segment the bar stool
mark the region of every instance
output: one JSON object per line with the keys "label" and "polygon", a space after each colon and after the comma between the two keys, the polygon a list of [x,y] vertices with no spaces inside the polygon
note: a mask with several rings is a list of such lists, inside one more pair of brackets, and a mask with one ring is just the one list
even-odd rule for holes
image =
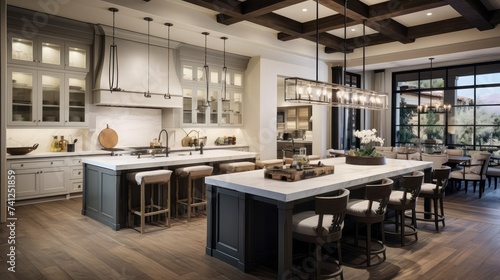
{"label": "bar stool", "polygon": [[248,171],[255,170],[255,164],[256,163],[244,161],[246,162],[240,162],[224,163],[219,166],[221,175],[222,174],[229,173],[234,173]]}
{"label": "bar stool", "polygon": [[[145,231],[145,219],[150,216],[164,214],[166,215],[165,227],[170,227],[170,201],[169,197],[170,191],[170,180],[172,171],[168,170],[154,170],[152,171],[147,171],[135,173],[129,173],[125,176],[129,182],[128,191],[128,220],[129,226],[135,229],[133,215],[138,215],[140,218],[140,232],[142,235]],[[140,208],[132,208],[132,188],[135,186],[140,186]],[[149,204],[146,204],[146,187],[150,186],[149,197]],[[154,186],[157,186],[157,191],[155,194],[155,190]]]}
{"label": "bar stool", "polygon": [[[207,204],[205,193],[205,183],[203,179],[207,176],[212,175],[213,167],[204,165],[200,165],[198,166],[192,166],[180,168],[175,169],[176,181],[176,206],[179,204],[186,206],[187,210],[187,219],[189,222],[191,215],[191,211],[193,207],[204,206]],[[187,197],[179,199],[179,182],[182,178],[187,180]],[[199,196],[196,195],[196,180],[202,179]],[[175,213],[177,214],[177,208]]]}
{"label": "bar stool", "polygon": [[[443,198],[451,171],[451,167],[447,166],[443,166],[439,168],[434,168],[433,173],[433,182],[435,179],[435,183],[423,183],[420,190],[419,197],[426,199],[433,199],[433,212],[417,211],[418,216],[415,218],[420,221],[434,222],[435,224],[436,231],[439,231],[439,222],[441,221],[444,228],[445,224],[444,209],[443,202]],[[426,214],[430,216],[430,218],[425,218]],[[439,205],[440,213],[438,211],[438,201]]]}
{"label": "bar stool", "polygon": [[[416,200],[420,192],[424,177],[424,173],[420,171],[414,171],[411,175],[403,176],[401,185],[402,185],[403,190],[393,190],[390,196],[388,204],[388,209],[394,210],[395,214],[395,218],[394,222],[395,226],[395,231],[385,230],[386,235],[387,234],[399,235],[401,240],[401,246],[405,246],[405,236],[414,235],[415,239],[414,243],[418,241],[416,217]],[[411,210],[411,224],[405,224],[405,211]],[[404,231],[406,227],[411,231]]]}
{"label": "bar stool", "polygon": [[[386,250],[384,232],[384,222],[387,206],[394,182],[388,178],[384,178],[380,184],[365,185],[365,199],[350,199],[347,205],[346,214],[349,220],[355,222],[355,234],[353,243],[348,242],[348,237],[343,240],[342,244],[346,250],[350,250],[365,253],[366,259],[366,266],[372,266],[371,260],[373,255],[377,256],[382,253],[383,257],[377,264],[382,263],[386,258]],[[366,224],[366,233],[365,246],[360,246],[358,234],[359,228],[359,223]],[[377,224],[380,223],[382,241],[372,239],[371,229],[373,224]],[[378,244],[377,248],[372,248],[372,241],[376,245]]]}
{"label": "bar stool", "polygon": [[282,167],[283,163],[283,160],[281,159],[271,159],[267,160],[257,160],[255,165],[256,169],[260,169],[274,167],[274,166],[278,167]]}

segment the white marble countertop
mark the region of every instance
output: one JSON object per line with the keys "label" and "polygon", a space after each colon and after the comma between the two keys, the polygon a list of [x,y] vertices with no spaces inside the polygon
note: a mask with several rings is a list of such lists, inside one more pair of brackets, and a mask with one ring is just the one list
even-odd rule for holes
{"label": "white marble countertop", "polygon": [[142,155],[141,157],[129,155],[115,156],[90,157],[82,159],[83,163],[117,171],[120,170],[130,170],[144,168],[162,167],[179,165],[192,164],[211,162],[252,158],[256,158],[256,153],[220,149],[222,150],[207,150],[202,154],[197,151],[192,151],[192,155],[189,155],[189,152],[175,152],[169,153],[169,157],[165,157],[164,155],[157,155],[154,158],[148,155]]}
{"label": "white marble countertop", "polygon": [[[230,174],[216,175],[205,178],[205,183],[245,193],[273,199],[279,201],[288,202],[304,198],[311,197],[343,188],[348,188],[389,177],[405,174],[413,171],[426,169],[431,167],[432,163],[428,162],[408,160],[386,159],[386,165],[373,165],[375,166],[345,164],[345,157],[321,159],[322,164],[335,166],[334,174],[317,177],[293,182],[288,182],[264,178],[264,170],[259,170]],[[313,164],[318,161],[310,161]]]}
{"label": "white marble countertop", "polygon": [[46,152],[32,153],[24,155],[11,155],[7,154],[6,160],[20,159],[37,159],[42,158],[65,157],[82,156],[103,155],[110,155],[112,151],[95,150],[91,151],[87,151],[65,152]]}
{"label": "white marble countertop", "polygon": [[[79,156],[102,155],[111,155],[111,151],[99,150],[91,150],[89,151],[63,152],[34,152],[23,155],[11,155],[7,154],[6,158],[7,160],[12,159],[32,159],[41,158],[62,157]],[[204,147],[205,150],[224,149],[248,148],[248,145],[243,145],[209,145]],[[171,147],[169,152],[174,152],[191,151],[195,152],[195,147]]]}

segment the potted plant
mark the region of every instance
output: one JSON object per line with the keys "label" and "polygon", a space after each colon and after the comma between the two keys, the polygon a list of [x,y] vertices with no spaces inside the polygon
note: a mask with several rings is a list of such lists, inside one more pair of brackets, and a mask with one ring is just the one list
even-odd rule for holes
{"label": "potted plant", "polygon": [[370,130],[363,130],[361,131],[357,130],[354,132],[354,136],[360,139],[360,147],[354,150],[350,150],[346,158],[346,164],[367,165],[384,165],[386,161],[384,156],[378,153],[375,148],[377,146],[382,146],[385,140],[380,137],[376,136],[376,129],[372,129]]}

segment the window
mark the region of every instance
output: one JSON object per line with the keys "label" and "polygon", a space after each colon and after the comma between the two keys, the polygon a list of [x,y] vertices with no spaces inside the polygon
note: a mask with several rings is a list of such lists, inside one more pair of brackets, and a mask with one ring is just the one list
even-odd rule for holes
{"label": "window", "polygon": [[[483,150],[500,148],[500,61],[486,63],[409,71],[393,73],[393,106],[392,110],[393,122],[392,144],[407,143],[418,141],[433,140],[442,141],[445,145],[464,147],[468,149]],[[447,110],[442,107],[443,104],[448,104],[452,107]]]}

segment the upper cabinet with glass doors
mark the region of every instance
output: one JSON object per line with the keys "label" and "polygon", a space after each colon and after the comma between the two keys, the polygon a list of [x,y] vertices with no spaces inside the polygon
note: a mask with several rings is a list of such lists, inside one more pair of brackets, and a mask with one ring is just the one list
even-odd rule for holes
{"label": "upper cabinet with glass doors", "polygon": [[77,71],[83,71],[87,72],[89,69],[89,47],[85,45],[76,43],[68,42],[48,37],[40,36],[33,38],[22,38],[22,36],[16,36],[12,34],[8,36],[9,41],[8,46],[8,59],[9,63],[34,66],[38,66]]}

